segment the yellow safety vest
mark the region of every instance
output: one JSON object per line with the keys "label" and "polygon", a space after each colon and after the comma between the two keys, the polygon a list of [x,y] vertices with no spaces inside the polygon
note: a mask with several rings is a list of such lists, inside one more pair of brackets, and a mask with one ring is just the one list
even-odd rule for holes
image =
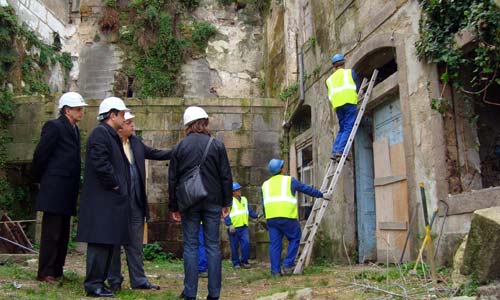
{"label": "yellow safety vest", "polygon": [[230,216],[231,222],[234,227],[238,227],[247,226],[248,224],[248,201],[246,197],[242,196],[241,201],[234,197],[233,198],[233,204],[230,212]]}
{"label": "yellow safety vest", "polygon": [[262,186],[263,202],[265,211],[266,219],[270,219],[279,217],[297,219],[298,217],[297,198],[291,193],[291,176],[276,175],[265,181]]}
{"label": "yellow safety vest", "polygon": [[358,96],[356,90],[356,85],[353,78],[351,69],[338,69],[326,80],[326,84],[328,89],[328,96],[331,103],[334,109],[348,103],[351,104],[357,104],[358,100]]}

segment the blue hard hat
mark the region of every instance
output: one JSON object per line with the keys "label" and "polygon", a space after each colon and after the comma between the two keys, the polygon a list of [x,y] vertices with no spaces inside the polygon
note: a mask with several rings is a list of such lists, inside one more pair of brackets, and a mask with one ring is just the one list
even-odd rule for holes
{"label": "blue hard hat", "polygon": [[237,182],[233,182],[232,186],[232,190],[235,191],[241,189],[241,185]]}
{"label": "blue hard hat", "polygon": [[336,54],[332,56],[331,60],[333,64],[338,63],[336,62],[344,61],[345,59],[345,57],[341,54]]}
{"label": "blue hard hat", "polygon": [[268,169],[271,175],[274,175],[281,171],[284,161],[279,159],[274,159],[274,158],[270,160],[268,167]]}

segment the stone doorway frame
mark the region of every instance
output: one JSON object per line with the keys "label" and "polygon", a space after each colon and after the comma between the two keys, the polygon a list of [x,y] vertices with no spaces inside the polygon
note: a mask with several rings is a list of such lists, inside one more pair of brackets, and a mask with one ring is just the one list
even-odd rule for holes
{"label": "stone doorway frame", "polygon": [[[407,71],[404,35],[393,33],[385,33],[372,36],[363,41],[360,46],[356,48],[351,52],[346,54],[346,67],[351,68],[355,66],[368,56],[373,53],[382,48],[393,48],[395,51],[395,59],[398,67],[396,72],[377,85],[372,92],[372,99],[367,107],[368,111],[373,110],[374,106],[382,100],[385,95],[395,92],[399,94],[403,124],[403,128],[405,160],[407,170],[408,190],[408,206],[409,210],[408,215],[412,216],[412,212],[417,208],[417,194],[413,191],[417,190],[415,179],[414,146],[413,136],[411,126],[411,121],[410,102],[408,90]],[[411,234],[408,248],[410,252],[410,259],[416,256],[416,250],[413,246],[416,242],[417,234]],[[418,228],[416,221],[408,226],[410,232],[416,233]]]}

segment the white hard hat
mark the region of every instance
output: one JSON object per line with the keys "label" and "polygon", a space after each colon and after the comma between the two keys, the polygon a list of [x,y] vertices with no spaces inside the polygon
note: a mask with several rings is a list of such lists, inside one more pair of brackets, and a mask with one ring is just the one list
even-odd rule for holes
{"label": "white hard hat", "polygon": [[208,119],[208,116],[204,109],[200,107],[194,106],[189,106],[185,111],[183,117],[184,125],[187,125],[192,122],[199,119]]}
{"label": "white hard hat", "polygon": [[125,105],[122,99],[121,99],[117,97],[109,97],[107,98],[106,98],[100,103],[99,110],[98,114],[100,115],[108,112],[113,109],[120,111],[129,111],[129,110]]}
{"label": "white hard hat", "polygon": [[60,109],[64,107],[64,106],[75,107],[80,107],[87,106],[83,98],[79,93],[73,92],[67,92],[62,95],[59,99],[58,104],[58,108]]}
{"label": "white hard hat", "polygon": [[128,111],[126,111],[124,115],[124,119],[127,120],[131,119],[135,117],[136,116],[132,114]]}

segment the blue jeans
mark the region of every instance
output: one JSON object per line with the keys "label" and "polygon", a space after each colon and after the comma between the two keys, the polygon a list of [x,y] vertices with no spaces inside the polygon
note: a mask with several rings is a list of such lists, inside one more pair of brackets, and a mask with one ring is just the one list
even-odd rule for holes
{"label": "blue jeans", "polygon": [[335,109],[337,116],[339,124],[339,131],[337,135],[333,144],[332,151],[332,155],[338,154],[342,154],[343,152],[356,119],[357,113],[357,105],[353,104],[345,104]]}
{"label": "blue jeans", "polygon": [[199,237],[198,259],[198,271],[201,272],[206,272],[207,270],[207,257],[205,247],[204,245],[203,228],[202,224],[200,224]]}
{"label": "blue jeans", "polygon": [[208,264],[208,293],[210,298],[218,299],[220,295],[221,285],[221,252],[219,246],[219,228],[221,220],[221,206],[206,204],[203,206],[196,206],[181,214],[181,219],[183,235],[183,242],[184,250],[183,254],[185,279],[184,280],[184,288],[183,292],[186,297],[197,297],[198,281],[198,259],[199,239],[200,221],[203,221],[203,232]]}
{"label": "blue jeans", "polygon": [[281,263],[282,241],[284,235],[287,238],[289,243],[286,256],[283,262],[283,267],[290,268],[295,265],[295,259],[299,250],[301,235],[301,229],[298,220],[285,218],[274,218],[267,220],[267,224],[270,241],[270,250],[271,274],[277,274],[281,273]]}
{"label": "blue jeans", "polygon": [[[231,257],[233,266],[237,266],[241,263],[245,263],[248,264],[249,254],[250,250],[250,246],[248,228],[247,226],[242,226],[234,229],[236,230],[234,234],[228,233],[231,251]],[[239,254],[239,247],[241,244],[241,260]]]}

